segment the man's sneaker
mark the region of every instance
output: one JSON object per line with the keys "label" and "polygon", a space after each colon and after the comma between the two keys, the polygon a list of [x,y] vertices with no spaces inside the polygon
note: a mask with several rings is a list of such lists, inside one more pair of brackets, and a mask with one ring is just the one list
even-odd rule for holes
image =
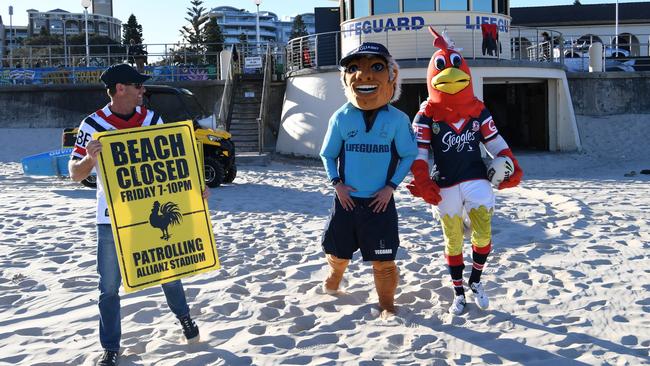
{"label": "man's sneaker", "polygon": [[480,281],[476,283],[472,283],[470,284],[470,288],[474,294],[474,299],[476,304],[480,309],[484,310],[488,308],[489,306],[489,299],[486,294]]}
{"label": "man's sneaker", "polygon": [[97,366],[116,366],[118,363],[118,352],[116,351],[104,350],[103,354],[102,355],[97,364]]}
{"label": "man's sneaker", "polygon": [[449,309],[450,314],[459,315],[463,312],[466,305],[465,295],[457,295],[459,296],[455,296],[453,301]]}
{"label": "man's sneaker", "polygon": [[191,318],[188,314],[186,317],[179,318],[182,328],[183,333],[186,338],[188,343],[194,343],[199,341],[199,329],[195,322]]}

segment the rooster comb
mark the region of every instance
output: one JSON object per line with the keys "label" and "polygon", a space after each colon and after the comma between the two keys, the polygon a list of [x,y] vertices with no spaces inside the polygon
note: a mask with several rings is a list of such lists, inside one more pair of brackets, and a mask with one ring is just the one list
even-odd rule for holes
{"label": "rooster comb", "polygon": [[433,46],[440,49],[447,49],[451,50],[462,51],[462,48],[456,48],[455,43],[449,36],[446,29],[442,33],[442,35],[435,31],[435,30],[432,26],[428,26],[429,30],[434,37]]}

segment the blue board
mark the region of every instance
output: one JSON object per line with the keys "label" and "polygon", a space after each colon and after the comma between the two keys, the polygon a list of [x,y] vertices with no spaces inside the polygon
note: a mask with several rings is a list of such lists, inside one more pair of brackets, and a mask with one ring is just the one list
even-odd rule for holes
{"label": "blue board", "polygon": [[73,148],[65,148],[26,157],[22,159],[23,170],[25,175],[38,176],[68,176],[68,163]]}

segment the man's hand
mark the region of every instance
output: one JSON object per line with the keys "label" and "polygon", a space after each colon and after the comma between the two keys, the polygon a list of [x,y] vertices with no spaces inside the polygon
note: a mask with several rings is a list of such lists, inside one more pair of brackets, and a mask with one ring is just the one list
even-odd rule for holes
{"label": "man's hand", "polygon": [[373,194],[374,200],[370,203],[369,207],[373,208],[374,213],[384,212],[385,211],[394,191],[392,187],[387,185],[385,187]]}
{"label": "man's hand", "polygon": [[71,159],[68,164],[69,173],[72,180],[76,182],[79,182],[88,177],[97,163],[99,153],[101,153],[102,145],[99,141],[93,140],[86,145],[86,154],[81,160],[75,159]]}
{"label": "man's hand", "polygon": [[354,202],[350,196],[350,192],[356,192],[356,189],[350,186],[348,186],[342,183],[338,183],[335,187],[336,193],[339,200],[344,209],[348,211],[352,210],[355,206]]}
{"label": "man's hand", "polygon": [[202,192],[202,197],[204,200],[209,198],[210,194],[210,190],[206,187]]}
{"label": "man's hand", "polygon": [[92,140],[87,144],[86,149],[87,154],[86,156],[94,163],[96,163],[98,154],[100,153],[102,148],[102,144],[98,141],[96,140]]}

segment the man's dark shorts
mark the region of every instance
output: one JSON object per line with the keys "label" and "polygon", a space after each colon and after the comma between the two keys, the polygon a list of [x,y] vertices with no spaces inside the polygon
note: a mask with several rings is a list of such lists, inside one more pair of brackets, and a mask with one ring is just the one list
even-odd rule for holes
{"label": "man's dark shorts", "polygon": [[369,206],[375,198],[362,198],[352,197],[356,207],[351,211],[346,211],[336,196],[335,196],[333,209],[329,220],[326,225],[322,243],[323,248],[326,254],[330,254],[342,259],[352,259],[353,253],[361,249],[363,261],[385,261],[394,260],[399,246],[398,221],[394,198],[390,200],[384,212],[374,213],[373,208]]}

